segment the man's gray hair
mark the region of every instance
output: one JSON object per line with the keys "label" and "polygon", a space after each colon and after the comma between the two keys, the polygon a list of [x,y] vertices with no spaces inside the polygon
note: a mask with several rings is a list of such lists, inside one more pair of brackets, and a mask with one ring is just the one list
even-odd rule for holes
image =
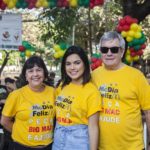
{"label": "man's gray hair", "polygon": [[114,31],[108,31],[110,32],[105,32],[102,36],[100,40],[100,47],[102,43],[102,42],[107,41],[109,41],[113,39],[118,39],[119,41],[119,46],[123,49],[125,49],[125,40],[123,38],[118,32]]}

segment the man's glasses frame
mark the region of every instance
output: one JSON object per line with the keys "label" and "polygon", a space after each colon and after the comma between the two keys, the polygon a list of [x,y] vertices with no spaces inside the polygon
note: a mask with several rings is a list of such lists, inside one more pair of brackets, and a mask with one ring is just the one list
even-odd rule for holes
{"label": "man's glasses frame", "polygon": [[100,47],[100,49],[101,53],[105,54],[108,53],[109,49],[111,52],[111,53],[115,54],[119,52],[120,47],[116,47],[118,46],[114,47]]}

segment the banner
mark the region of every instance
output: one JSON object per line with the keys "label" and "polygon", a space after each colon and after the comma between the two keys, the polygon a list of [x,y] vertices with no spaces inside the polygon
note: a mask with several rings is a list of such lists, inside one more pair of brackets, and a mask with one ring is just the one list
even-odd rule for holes
{"label": "banner", "polygon": [[18,14],[0,14],[0,49],[5,50],[18,50],[18,46],[21,45],[22,45],[22,16]]}

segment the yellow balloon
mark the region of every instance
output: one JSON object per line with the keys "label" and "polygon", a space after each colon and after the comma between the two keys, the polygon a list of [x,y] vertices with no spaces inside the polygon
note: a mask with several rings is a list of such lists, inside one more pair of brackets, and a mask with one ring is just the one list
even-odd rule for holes
{"label": "yellow balloon", "polygon": [[11,0],[16,4],[18,0]]}
{"label": "yellow balloon", "polygon": [[54,53],[54,58],[58,59],[59,58],[59,54],[58,53]]}
{"label": "yellow balloon", "polygon": [[10,1],[7,6],[7,8],[11,9],[15,7],[15,3],[12,1]]}
{"label": "yellow balloon", "polygon": [[138,39],[141,38],[142,34],[141,32],[135,32],[134,37]]}
{"label": "yellow balloon", "polygon": [[129,55],[128,56],[127,54],[126,59],[130,64],[133,60],[132,57]]}
{"label": "yellow balloon", "polygon": [[77,0],[70,0],[69,4],[70,4],[71,7],[77,7],[78,3]]}
{"label": "yellow balloon", "polygon": [[37,8],[41,7],[42,5],[42,3],[38,1],[37,1],[35,5]]}
{"label": "yellow balloon", "polygon": [[127,36],[127,32],[123,31],[122,30],[121,34],[124,38],[125,37]]}
{"label": "yellow balloon", "polygon": [[127,49],[126,54],[129,55],[130,55],[130,51],[131,50]]}
{"label": "yellow balloon", "polygon": [[47,1],[45,1],[47,0],[43,1],[42,5],[44,8],[48,8],[49,5]]}
{"label": "yellow balloon", "polygon": [[46,0],[38,0],[39,3],[44,3],[42,2]]}
{"label": "yellow balloon", "polygon": [[133,56],[133,61],[138,61],[139,60],[139,56],[135,56],[134,58]]}
{"label": "yellow balloon", "polygon": [[57,52],[61,50],[60,46],[56,44],[53,46],[53,49]]}
{"label": "yellow balloon", "polygon": [[134,39],[132,37],[128,36],[127,36],[126,40],[128,41],[126,42],[130,42]]}
{"label": "yellow balloon", "polygon": [[9,3],[9,0],[3,0],[4,3],[7,4]]}
{"label": "yellow balloon", "polygon": [[135,31],[138,30],[139,25],[135,23],[132,23],[130,27],[130,29]]}
{"label": "yellow balloon", "polygon": [[30,50],[26,50],[25,53],[26,56],[29,57],[31,56],[31,51]]}
{"label": "yellow balloon", "polygon": [[64,57],[63,56],[65,52],[61,50],[60,52],[59,50],[60,57]]}
{"label": "yellow balloon", "polygon": [[133,37],[134,37],[135,32],[133,30],[129,30],[127,33],[128,36]]}
{"label": "yellow balloon", "polygon": [[140,32],[142,31],[142,28],[139,24],[138,29],[137,31]]}

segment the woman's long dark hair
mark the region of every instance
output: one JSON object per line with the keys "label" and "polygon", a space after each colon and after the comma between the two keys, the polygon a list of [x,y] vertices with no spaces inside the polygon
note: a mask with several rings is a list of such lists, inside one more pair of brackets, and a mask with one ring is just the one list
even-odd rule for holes
{"label": "woman's long dark hair", "polygon": [[82,77],[83,75],[83,83],[81,84],[85,84],[90,81],[91,77],[90,71],[90,67],[87,55],[86,54],[82,48],[78,46],[70,46],[66,51],[62,59],[61,68],[61,76],[62,88],[71,82],[71,78],[67,75],[66,70],[66,66],[65,68],[66,62],[67,57],[73,54],[77,54],[83,62],[84,64],[84,71]]}

